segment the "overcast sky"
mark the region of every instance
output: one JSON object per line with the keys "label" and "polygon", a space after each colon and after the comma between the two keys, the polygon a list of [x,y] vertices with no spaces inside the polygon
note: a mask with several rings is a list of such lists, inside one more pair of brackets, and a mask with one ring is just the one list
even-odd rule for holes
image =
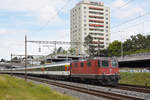
{"label": "overcast sky", "polygon": [[[10,55],[11,53],[16,54],[24,54],[24,37],[26,33],[28,40],[55,40],[70,41],[70,9],[74,7],[76,3],[80,1],[81,0],[0,0],[0,58],[10,59]],[[104,2],[105,5],[111,8],[111,41],[118,40],[124,40],[132,35],[140,33],[145,33],[150,32],[149,28],[150,24],[150,15],[147,15],[137,19],[131,22],[121,25],[119,24],[121,23],[150,12],[150,0],[95,0]],[[31,42],[28,46],[28,54],[46,54],[50,53],[52,49],[44,48],[43,47],[41,53],[37,52],[40,45],[31,44]],[[119,25],[119,27],[117,26],[115,25]]]}

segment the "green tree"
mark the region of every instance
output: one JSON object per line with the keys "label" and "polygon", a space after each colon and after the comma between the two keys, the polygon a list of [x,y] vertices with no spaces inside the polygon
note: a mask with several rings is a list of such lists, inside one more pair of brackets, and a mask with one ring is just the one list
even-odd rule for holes
{"label": "green tree", "polygon": [[108,49],[102,49],[104,50],[100,50],[100,56],[103,57],[108,57]]}
{"label": "green tree", "polygon": [[145,42],[146,48],[144,49],[150,49],[150,35],[147,35],[146,38],[146,42],[145,40],[146,44]]}
{"label": "green tree", "polygon": [[110,44],[108,48],[108,56],[120,56],[121,54],[121,42],[116,40]]}
{"label": "green tree", "polygon": [[5,59],[1,59],[0,63],[1,62],[5,62]]}
{"label": "green tree", "polygon": [[32,56],[27,56],[27,59],[34,59],[34,57]]}
{"label": "green tree", "polygon": [[57,50],[57,54],[63,53],[64,49],[61,47],[60,46]]}
{"label": "green tree", "polygon": [[[20,63],[22,61],[17,57],[15,57],[11,59],[11,61],[16,63]],[[23,57],[23,59],[24,59],[24,58]]]}
{"label": "green tree", "polygon": [[89,35],[85,37],[85,47],[87,47],[87,52],[90,56],[94,56],[95,50],[95,46],[93,44],[93,39],[91,35]]}
{"label": "green tree", "polygon": [[75,54],[75,49],[71,48],[67,51],[71,54]]}

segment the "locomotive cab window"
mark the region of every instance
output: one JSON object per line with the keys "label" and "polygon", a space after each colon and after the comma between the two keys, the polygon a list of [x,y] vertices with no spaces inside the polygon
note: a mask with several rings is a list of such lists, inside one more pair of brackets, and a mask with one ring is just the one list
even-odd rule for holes
{"label": "locomotive cab window", "polygon": [[102,67],[109,67],[109,62],[107,60],[103,60],[102,63]]}
{"label": "locomotive cab window", "polygon": [[102,61],[98,60],[98,67],[101,67],[101,62]]}
{"label": "locomotive cab window", "polygon": [[118,67],[118,63],[116,61],[112,61],[112,67]]}
{"label": "locomotive cab window", "polygon": [[84,63],[82,61],[80,64],[81,67],[84,67]]}
{"label": "locomotive cab window", "polygon": [[91,62],[89,60],[87,63],[88,68],[89,67],[91,66]]}

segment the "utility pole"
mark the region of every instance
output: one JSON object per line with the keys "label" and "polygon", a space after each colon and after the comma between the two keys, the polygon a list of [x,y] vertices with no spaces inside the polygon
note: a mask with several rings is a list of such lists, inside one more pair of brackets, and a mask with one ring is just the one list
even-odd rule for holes
{"label": "utility pole", "polygon": [[56,44],[56,41],[54,41],[54,48],[55,46],[54,50],[54,54],[56,57],[57,53]]}
{"label": "utility pole", "polygon": [[25,81],[27,81],[27,36],[25,34]]}
{"label": "utility pole", "polygon": [[13,66],[12,57],[12,52],[11,54],[11,76],[13,76],[12,70],[14,69],[12,68]]}
{"label": "utility pole", "polygon": [[98,58],[100,55],[100,39],[98,39]]}
{"label": "utility pole", "polygon": [[123,44],[121,40],[121,59],[123,59]]}
{"label": "utility pole", "polygon": [[123,31],[119,31],[121,34],[121,59],[123,59]]}

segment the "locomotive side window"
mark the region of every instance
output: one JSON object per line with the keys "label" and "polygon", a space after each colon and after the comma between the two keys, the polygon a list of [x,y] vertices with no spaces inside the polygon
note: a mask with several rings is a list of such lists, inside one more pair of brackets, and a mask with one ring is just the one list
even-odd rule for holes
{"label": "locomotive side window", "polygon": [[81,67],[84,67],[84,63],[82,61],[80,64]]}
{"label": "locomotive side window", "polygon": [[91,66],[91,62],[89,60],[87,63],[88,68],[89,67]]}
{"label": "locomotive side window", "polygon": [[77,63],[74,63],[74,66],[77,67],[78,67]]}
{"label": "locomotive side window", "polygon": [[118,63],[116,61],[112,61],[112,67],[118,67]]}
{"label": "locomotive side window", "polygon": [[109,62],[107,60],[103,60],[102,63],[102,67],[109,67]]}
{"label": "locomotive side window", "polygon": [[98,60],[98,67],[101,67],[101,62],[102,61]]}

